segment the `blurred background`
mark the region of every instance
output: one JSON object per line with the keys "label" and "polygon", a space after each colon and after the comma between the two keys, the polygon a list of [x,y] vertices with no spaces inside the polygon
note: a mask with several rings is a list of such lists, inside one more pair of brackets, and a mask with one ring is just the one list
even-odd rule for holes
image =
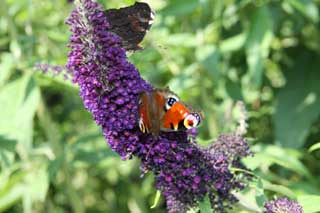
{"label": "blurred background", "polygon": [[[142,44],[144,51],[128,54],[129,59],[139,68],[143,77],[159,88],[168,86],[187,102],[203,111],[205,115],[205,122],[200,128],[199,142],[203,145],[210,144],[219,134],[234,132],[238,117],[236,102],[242,99],[248,112],[248,131],[246,135],[255,154],[254,158],[246,159],[245,163],[261,178],[258,185],[249,187],[243,195],[258,206],[262,198],[287,196],[302,203],[306,212],[319,212],[320,193],[320,55],[319,0],[220,0],[151,0],[147,1],[156,12],[155,22]],[[151,209],[155,195],[152,173],[140,179],[139,160],[123,161],[108,148],[101,132],[83,106],[77,87],[61,76],[45,75],[33,69],[36,62],[65,65],[67,59],[69,31],[64,22],[74,6],[71,1],[63,0],[48,1],[38,0],[0,0],[0,198],[0,212],[151,212],[166,212],[162,200],[156,209]],[[108,8],[117,8],[132,4],[134,0],[99,1]]]}

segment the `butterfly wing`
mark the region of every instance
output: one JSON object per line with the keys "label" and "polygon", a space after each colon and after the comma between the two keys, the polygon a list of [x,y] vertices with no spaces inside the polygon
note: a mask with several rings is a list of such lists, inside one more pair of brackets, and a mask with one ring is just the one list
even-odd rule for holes
{"label": "butterfly wing", "polygon": [[189,111],[184,104],[180,102],[176,102],[165,114],[162,119],[161,126],[161,130],[166,131],[174,131],[183,130],[183,125],[184,119],[189,113]]}
{"label": "butterfly wing", "polygon": [[152,128],[151,132],[155,135],[159,135],[161,124],[161,119],[165,113],[164,109],[166,101],[165,93],[164,95],[161,91],[162,90],[157,90],[157,89],[152,91],[152,100],[151,113],[152,113],[151,118]]}
{"label": "butterfly wing", "polygon": [[151,120],[150,108],[149,95],[147,92],[143,92],[140,96],[139,103],[139,117],[138,122],[141,132],[145,133],[149,133],[151,129]]}
{"label": "butterfly wing", "polygon": [[142,92],[141,97],[140,95],[139,110],[139,126],[141,131],[145,133],[147,133],[151,132],[153,135],[158,136],[160,132],[161,118],[163,117],[164,113],[165,98],[162,93],[158,90],[154,90],[150,92]]}
{"label": "butterfly wing", "polygon": [[146,33],[150,28],[152,24],[154,16],[154,13],[150,7],[147,3],[136,2],[135,4],[131,6],[118,9],[112,9],[105,11],[106,16],[110,25],[110,31],[118,35],[122,40],[122,46],[128,50],[132,50],[134,51],[142,48],[138,45],[143,39]]}

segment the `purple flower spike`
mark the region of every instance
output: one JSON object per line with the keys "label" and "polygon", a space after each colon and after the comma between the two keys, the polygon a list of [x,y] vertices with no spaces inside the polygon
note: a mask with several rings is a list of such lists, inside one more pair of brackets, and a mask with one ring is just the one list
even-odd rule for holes
{"label": "purple flower spike", "polygon": [[67,23],[73,33],[70,39],[69,47],[72,49],[69,53],[67,68],[73,71],[74,76],[73,81],[80,85],[80,94],[87,110],[92,113],[97,124],[101,126],[105,137],[113,150],[117,152],[124,158],[128,157],[128,153],[133,153],[137,148],[140,133],[137,128],[138,100],[138,93],[144,90],[150,90],[151,86],[144,81],[140,76],[136,68],[126,60],[126,55],[125,51],[120,45],[120,39],[107,31],[109,26],[104,14],[102,6],[95,2],[82,0],[80,6],[73,11],[67,21]]}
{"label": "purple flower spike", "polygon": [[[157,189],[161,190],[166,199],[168,212],[182,212],[197,205],[197,201],[201,200],[208,194],[211,200],[212,206],[216,211],[223,212],[225,208],[231,208],[230,204],[237,201],[230,191],[244,188],[244,182],[229,170],[230,164],[234,165],[239,162],[240,157],[249,155],[248,145],[241,136],[231,135],[220,136],[218,140],[212,147],[204,148],[196,145],[197,130],[193,129],[188,132],[161,132],[158,137],[141,133],[137,125],[138,111],[138,102],[140,91],[151,91],[152,86],[142,79],[137,69],[127,61],[125,49],[121,47],[121,40],[115,35],[108,31],[109,25],[101,5],[91,0],[78,0],[78,6],[71,14],[67,21],[72,33],[69,45],[71,49],[68,56],[67,69],[73,71],[73,82],[78,84],[80,88],[80,94],[87,110],[93,114],[93,118],[102,129],[104,136],[112,149],[124,159],[134,156],[141,159],[141,168],[142,172],[152,171],[155,175],[155,184]],[[224,151],[226,146],[230,151]]]}
{"label": "purple flower spike", "polygon": [[303,213],[302,207],[295,201],[290,200],[286,198],[277,198],[279,199],[272,200],[268,202],[264,205],[265,209],[264,213]]}
{"label": "purple flower spike", "polygon": [[251,152],[247,142],[246,141],[241,135],[234,134],[230,134],[228,135],[221,135],[219,136],[217,141],[209,148],[211,153],[219,153],[224,155],[228,157],[228,158],[231,162],[236,160],[242,157],[245,157],[253,154]]}

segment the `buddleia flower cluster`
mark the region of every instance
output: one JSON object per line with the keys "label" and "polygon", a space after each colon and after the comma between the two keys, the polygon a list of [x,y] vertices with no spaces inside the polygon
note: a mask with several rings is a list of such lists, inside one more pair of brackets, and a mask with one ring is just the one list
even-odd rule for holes
{"label": "buddleia flower cluster", "polygon": [[287,199],[289,198],[282,197],[284,198],[280,198],[272,200],[266,203],[265,203],[264,207],[265,207],[264,213],[303,213],[302,207],[295,201]]}
{"label": "buddleia flower cluster", "polygon": [[91,0],[76,0],[77,7],[72,12],[66,22],[70,27],[72,33],[69,44],[70,51],[68,57],[67,70],[72,71],[73,82],[79,85],[80,95],[87,110],[92,113],[94,120],[101,128],[104,136],[110,147],[124,159],[136,157],[141,160],[141,173],[153,172],[155,176],[155,187],[161,191],[166,200],[167,207],[169,212],[183,212],[197,205],[197,201],[202,201],[207,194],[210,198],[213,209],[220,212],[224,212],[232,206],[237,200],[231,192],[243,189],[247,177],[239,173],[231,172],[230,167],[241,166],[240,159],[251,154],[247,143],[242,136],[233,134],[220,136],[211,147],[201,147],[197,145],[196,139],[197,131],[163,132],[157,137],[142,133],[139,129],[137,123],[139,94],[143,91],[151,91],[153,86],[143,79],[134,65],[128,62],[125,49],[121,47],[121,39],[114,34],[108,31],[109,25],[104,13],[104,8],[99,4]]}

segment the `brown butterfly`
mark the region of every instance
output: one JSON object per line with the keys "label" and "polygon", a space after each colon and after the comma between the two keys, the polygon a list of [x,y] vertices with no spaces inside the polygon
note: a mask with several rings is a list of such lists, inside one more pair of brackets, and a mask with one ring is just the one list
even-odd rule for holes
{"label": "brown butterfly", "polygon": [[105,11],[106,17],[110,25],[110,31],[121,37],[122,41],[122,46],[127,50],[131,50],[135,51],[143,48],[138,45],[143,39],[146,33],[150,28],[153,22],[155,13],[154,12],[147,3],[137,2],[133,5],[128,7],[124,7],[119,9],[110,9]]}

